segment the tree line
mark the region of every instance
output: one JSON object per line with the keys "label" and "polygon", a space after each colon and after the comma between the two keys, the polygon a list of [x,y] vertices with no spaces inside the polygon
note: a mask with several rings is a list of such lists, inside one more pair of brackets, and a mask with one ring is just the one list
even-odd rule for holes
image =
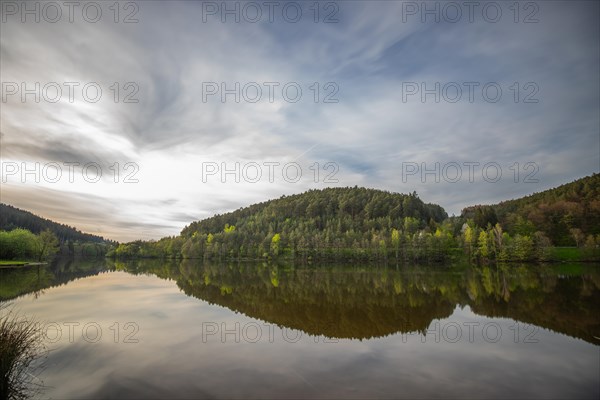
{"label": "tree line", "polygon": [[55,234],[61,243],[69,241],[74,242],[81,242],[104,243],[105,239],[99,236],[94,235],[81,232],[75,228],[46,219],[24,210],[6,204],[0,203],[0,230],[9,231],[18,228],[25,229],[35,234],[38,234],[45,230],[50,230]]}
{"label": "tree line", "polygon": [[532,236],[537,232],[543,232],[555,246],[583,246],[590,236],[594,237],[600,233],[600,174],[595,174],[549,190],[490,206],[475,206],[464,208],[461,216],[465,219],[472,218],[478,227],[484,228],[489,224],[493,226],[497,223],[501,224],[504,229],[512,235],[521,235]]}
{"label": "tree line", "polygon": [[23,261],[32,260],[41,261],[50,256],[56,254],[59,248],[58,244],[58,240],[55,234],[49,230],[43,230],[40,234],[36,235],[25,229],[18,229],[10,231],[0,231],[0,259],[5,260],[19,260]]}
{"label": "tree line", "polygon": [[[552,209],[554,204],[564,201],[565,196],[583,203],[581,214],[593,221],[600,213],[594,194],[598,192],[599,183],[598,174],[573,183],[561,186],[557,192],[548,191],[534,196],[535,202],[519,199],[496,206],[477,206],[465,209],[460,217],[449,217],[440,206],[425,203],[414,193],[406,195],[365,188],[333,188],[309,191],[305,193],[260,203],[225,214],[192,223],[184,228],[179,236],[169,237],[156,241],[137,241],[118,245],[109,255],[124,258],[146,257],[157,258],[247,259],[289,258],[302,261],[319,260],[440,262],[457,257],[465,257],[478,262],[504,261],[545,261],[553,259],[552,246],[574,243],[581,248],[580,259],[599,259],[600,236],[599,227],[581,223],[580,218],[571,217],[551,218],[539,228],[531,219],[523,217],[535,203],[542,209]],[[568,227],[569,241],[562,235],[563,223]]]}
{"label": "tree line", "polygon": [[29,261],[33,260],[40,261],[55,255],[68,256],[95,257],[104,257],[113,246],[107,243],[87,242],[83,242],[68,240],[61,242],[58,238],[55,233],[48,229],[42,231],[37,235],[26,229],[17,228],[10,231],[0,231],[0,260],[10,260]]}
{"label": "tree line", "polygon": [[[286,196],[192,223],[181,231],[181,235],[152,242],[138,241],[119,245],[112,254],[119,257],[219,258],[240,258],[297,257],[305,260],[318,258],[345,259],[369,259],[386,257],[391,245],[387,233],[398,226],[406,227],[408,234],[412,235],[422,230],[430,231],[447,218],[445,211],[438,205],[426,204],[414,193],[407,195],[356,187],[352,188],[330,188],[322,190],[312,190],[298,195]],[[419,236],[414,238],[415,243],[423,244],[426,240],[434,247],[442,249],[438,244],[443,238],[432,233],[426,238]],[[414,257],[422,257],[421,252],[415,252]]]}
{"label": "tree line", "polygon": [[[493,205],[466,207],[458,217],[449,217],[440,205],[425,204],[416,193],[400,194],[379,190],[354,187],[314,190],[252,205],[235,211],[194,222],[184,228],[180,235],[153,241],[137,241],[119,244],[104,241],[98,236],[84,234],[65,225],[60,225],[7,205],[1,205],[0,221],[4,226],[13,227],[28,223],[39,228],[49,223],[60,244],[59,253],[64,255],[107,256],[122,258],[194,258],[210,260],[287,258],[306,262],[314,260],[440,262],[461,257],[477,262],[546,261],[556,258],[553,246],[577,246],[577,259],[593,260],[600,259],[600,174],[595,174],[554,189]],[[0,258],[18,258],[28,246],[14,244]],[[23,232],[12,235],[22,237]]]}

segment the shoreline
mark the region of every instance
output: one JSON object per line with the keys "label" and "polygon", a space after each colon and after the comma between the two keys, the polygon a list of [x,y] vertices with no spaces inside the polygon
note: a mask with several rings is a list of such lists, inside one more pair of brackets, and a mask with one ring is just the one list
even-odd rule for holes
{"label": "shoreline", "polygon": [[0,263],[0,269],[9,268],[29,267],[36,266],[46,265],[49,263],[45,262],[21,262],[15,261],[14,263],[10,263],[4,264],[5,263]]}

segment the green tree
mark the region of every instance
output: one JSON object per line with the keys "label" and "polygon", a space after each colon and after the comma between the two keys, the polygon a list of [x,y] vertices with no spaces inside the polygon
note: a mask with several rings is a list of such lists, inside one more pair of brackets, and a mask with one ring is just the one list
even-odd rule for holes
{"label": "green tree", "polygon": [[224,231],[226,233],[230,233],[234,231],[235,231],[236,227],[233,225],[225,224]]}
{"label": "green tree", "polygon": [[472,220],[468,220],[463,226],[464,246],[465,251],[471,260],[475,255],[473,248],[475,246],[478,235],[477,232],[477,228],[472,226],[473,224]]}
{"label": "green tree", "polygon": [[58,239],[55,234],[51,232],[49,228],[40,233],[37,245],[38,249],[38,261],[41,261],[50,255],[54,255],[58,250]]}
{"label": "green tree", "polygon": [[271,243],[270,249],[271,247],[271,253],[275,256],[277,256],[279,253],[279,246],[281,238],[280,234],[278,233],[272,236]]}
{"label": "green tree", "polygon": [[19,259],[24,260],[31,259],[35,259],[38,254],[38,246],[39,240],[37,236],[25,229],[15,229],[9,232],[2,232],[0,236],[0,258],[4,259],[13,260]]}
{"label": "green tree", "polygon": [[400,232],[396,229],[392,229],[391,234],[391,241],[393,246],[395,250],[395,256],[397,260],[399,255],[400,236]]}
{"label": "green tree", "polygon": [[406,233],[413,234],[418,230],[419,226],[419,222],[416,218],[412,217],[405,217],[403,223],[404,229]]}
{"label": "green tree", "polygon": [[478,253],[483,259],[487,259],[490,255],[490,249],[488,241],[488,236],[486,232],[482,230],[479,235],[478,242]]}
{"label": "green tree", "polygon": [[529,236],[517,234],[514,239],[514,256],[516,260],[522,261],[529,260],[533,258],[533,240]]}

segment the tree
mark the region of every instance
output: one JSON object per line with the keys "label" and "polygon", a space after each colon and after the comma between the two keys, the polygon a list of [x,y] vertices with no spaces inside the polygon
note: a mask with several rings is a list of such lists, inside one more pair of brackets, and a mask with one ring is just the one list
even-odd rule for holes
{"label": "tree", "polygon": [[517,260],[522,261],[528,260],[532,259],[533,251],[532,253],[533,247],[533,240],[529,236],[517,234],[514,240],[514,256]]}
{"label": "tree", "polygon": [[530,221],[524,218],[520,215],[518,215],[514,224],[512,231],[513,234],[530,235],[532,235],[535,231],[535,225]]}
{"label": "tree", "polygon": [[38,237],[26,229],[15,229],[9,232],[0,232],[0,258],[5,259],[19,259],[24,260],[34,258],[37,256],[38,244]]}
{"label": "tree", "polygon": [[464,231],[464,240],[469,257],[470,259],[472,256],[473,252],[472,250],[476,235],[476,231],[469,224],[465,224]]}
{"label": "tree", "polygon": [[584,254],[587,259],[594,260],[598,260],[600,257],[600,234],[595,237],[591,234],[587,236],[584,246]]}
{"label": "tree", "polygon": [[571,228],[570,231],[571,235],[575,241],[576,247],[580,247],[584,242],[586,238],[585,234],[583,233],[581,229],[577,228]]}
{"label": "tree", "polygon": [[212,257],[213,253],[214,241],[214,235],[211,233],[210,232],[207,236],[206,241],[206,252],[204,253],[204,257],[208,258]]}
{"label": "tree", "polygon": [[497,246],[499,252],[500,251],[501,251],[503,244],[503,230],[500,224],[496,223],[493,229],[493,234],[496,246]]}
{"label": "tree", "polygon": [[410,217],[405,217],[403,223],[405,232],[411,234],[415,234],[419,226],[419,222],[416,218]]}
{"label": "tree", "polygon": [[482,230],[479,235],[478,242],[478,252],[481,257],[485,259],[487,259],[488,258],[490,254],[490,250],[488,242],[488,236],[486,232]]}
{"label": "tree", "polygon": [[277,233],[272,237],[271,242],[271,251],[274,256],[277,256],[279,253],[279,246],[280,240],[281,238],[279,233]]}
{"label": "tree", "polygon": [[381,239],[379,241],[379,247],[380,255],[384,257],[385,258],[387,258],[387,248],[385,240]]}
{"label": "tree", "polygon": [[395,250],[395,256],[397,260],[399,255],[399,254],[400,234],[398,230],[396,229],[392,229],[391,234],[391,240]]}
{"label": "tree", "polygon": [[475,212],[474,223],[479,227],[485,229],[488,224],[494,226],[498,221],[496,213],[493,207],[489,206],[478,206]]}
{"label": "tree", "polygon": [[236,228],[235,225],[231,225],[231,227],[229,224],[225,224],[224,231],[226,233],[230,233],[234,231],[235,231]]}
{"label": "tree", "polygon": [[535,255],[538,260],[543,261],[547,260],[550,257],[549,250],[551,246],[551,242],[549,238],[541,231],[534,232],[534,239]]}

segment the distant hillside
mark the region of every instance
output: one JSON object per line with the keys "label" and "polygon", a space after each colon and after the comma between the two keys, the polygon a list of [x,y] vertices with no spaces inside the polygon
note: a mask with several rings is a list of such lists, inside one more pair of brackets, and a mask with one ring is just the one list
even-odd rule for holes
{"label": "distant hillside", "polygon": [[37,234],[46,229],[51,231],[58,237],[61,242],[70,241],[90,242],[101,243],[105,241],[102,237],[90,234],[84,233],[72,227],[62,224],[57,223],[12,206],[0,203],[0,230],[10,231],[16,228],[23,228],[28,230],[35,234]]}
{"label": "distant hillside", "polygon": [[353,187],[355,188],[329,188],[321,190],[313,190],[297,195],[287,196],[253,205],[228,213],[192,223],[181,231],[183,238],[189,238],[194,232],[209,233],[221,233],[225,224],[234,225],[237,229],[264,234],[271,232],[279,232],[283,234],[301,233],[312,234],[316,232],[345,232],[351,230],[358,232],[373,230],[389,229],[403,225],[405,216],[417,219],[420,228],[424,227],[431,221],[440,222],[447,218],[447,214],[441,206],[423,203],[415,193],[407,195],[372,189]]}
{"label": "distant hillside", "polygon": [[[195,222],[183,229],[178,239],[182,257],[247,257],[252,258],[283,255],[304,259],[308,257],[344,259],[349,258],[362,259],[385,258],[393,246],[391,236],[393,229],[405,229],[406,233],[431,228],[447,218],[446,212],[439,205],[425,204],[415,193],[407,195],[372,189],[347,187],[312,190],[296,195],[286,196],[240,209],[236,211]],[[414,259],[424,257],[446,257],[441,254],[414,255]],[[433,239],[430,233],[420,238],[430,241],[422,247],[432,244]],[[396,248],[401,240],[398,236]]]}
{"label": "distant hillside", "polygon": [[543,231],[557,246],[570,246],[578,244],[577,241],[584,240],[587,235],[595,235],[600,234],[600,174],[595,174],[558,187],[521,198],[502,202],[496,205],[486,206],[473,206],[465,208],[462,212],[462,216],[466,218],[473,218],[476,224],[481,227],[499,222],[505,230],[511,234],[521,234],[530,235],[537,231]]}
{"label": "distant hillside", "polygon": [[[420,242],[422,248],[444,240],[441,236],[432,237],[437,225],[447,218],[446,212],[439,205],[425,204],[415,193],[407,195],[372,189],[355,188],[329,188],[321,190],[312,190],[298,195],[286,196],[192,223],[183,229],[180,236],[162,239],[156,242],[145,242],[139,241],[120,245],[115,252],[116,257],[137,257],[210,258],[217,257],[254,258],[283,255],[305,259],[309,257],[369,259],[386,257],[391,250],[397,255],[401,240],[399,230]],[[429,254],[413,254],[412,258],[429,257],[444,257],[441,245],[438,252]],[[419,230],[425,230],[421,235],[413,235]]]}
{"label": "distant hillside", "polygon": [[[255,259],[277,258],[281,256],[303,261],[318,260],[386,261],[391,260],[411,262],[441,262],[461,255],[456,252],[460,247],[470,260],[483,263],[499,260],[503,262],[541,261],[571,259],[590,261],[600,259],[600,175],[595,175],[548,191],[490,206],[476,206],[465,208],[461,217],[449,218],[443,208],[437,205],[424,203],[416,194],[401,194],[366,188],[331,188],[316,190],[259,203],[231,212],[194,222],[184,228],[180,235],[149,242],[139,241],[121,244],[107,255],[121,258],[147,257],[152,258]],[[576,251],[555,253],[550,250],[554,246],[577,246]]]}

